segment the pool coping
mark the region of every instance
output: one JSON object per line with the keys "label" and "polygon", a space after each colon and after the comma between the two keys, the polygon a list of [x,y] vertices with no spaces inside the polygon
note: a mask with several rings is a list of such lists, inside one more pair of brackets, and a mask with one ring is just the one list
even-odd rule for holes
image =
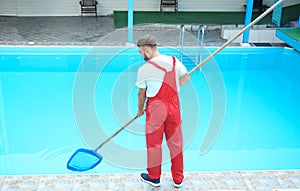
{"label": "pool coping", "polygon": [[[170,172],[163,172],[161,178],[161,188],[155,189],[139,181],[139,173],[93,174],[56,174],[34,175],[0,175],[0,190],[80,190],[160,190],[174,190]],[[273,190],[300,191],[300,170],[271,170],[263,171],[232,171],[190,172],[186,172],[185,177],[184,186],[179,190]]]}

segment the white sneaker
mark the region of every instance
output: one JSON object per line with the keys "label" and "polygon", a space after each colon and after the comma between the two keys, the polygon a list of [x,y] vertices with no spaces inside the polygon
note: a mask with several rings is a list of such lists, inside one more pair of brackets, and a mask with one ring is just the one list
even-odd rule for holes
{"label": "white sneaker", "polygon": [[181,188],[183,185],[184,177],[180,183],[177,183],[173,182],[174,187],[177,188]]}

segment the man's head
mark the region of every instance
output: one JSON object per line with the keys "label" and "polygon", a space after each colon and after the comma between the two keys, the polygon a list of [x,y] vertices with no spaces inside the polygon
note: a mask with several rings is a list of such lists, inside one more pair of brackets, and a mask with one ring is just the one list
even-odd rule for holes
{"label": "man's head", "polygon": [[139,51],[141,55],[142,56],[143,56],[146,61],[158,55],[157,48],[157,41],[155,37],[151,35],[144,35],[138,39],[137,44]]}
{"label": "man's head", "polygon": [[155,37],[151,35],[146,34],[146,35],[143,36],[138,39],[137,44],[138,47],[143,46],[155,46],[157,45],[157,41]]}

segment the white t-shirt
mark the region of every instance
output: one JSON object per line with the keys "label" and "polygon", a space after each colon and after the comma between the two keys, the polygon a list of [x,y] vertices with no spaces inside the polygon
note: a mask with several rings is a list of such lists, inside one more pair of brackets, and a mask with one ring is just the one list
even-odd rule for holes
{"label": "white t-shirt", "polygon": [[[144,65],[139,68],[137,76],[136,86],[139,88],[146,88],[146,96],[149,97],[154,97],[158,92],[162,85],[162,83],[164,78],[165,72],[149,63],[145,63]],[[160,55],[150,60],[154,62],[163,68],[164,68],[168,71],[171,71],[173,66],[173,60],[171,56],[164,55]],[[176,81],[177,89],[178,93],[180,90],[179,77],[182,76],[187,73],[187,70],[185,66],[177,59],[176,58],[175,69]]]}

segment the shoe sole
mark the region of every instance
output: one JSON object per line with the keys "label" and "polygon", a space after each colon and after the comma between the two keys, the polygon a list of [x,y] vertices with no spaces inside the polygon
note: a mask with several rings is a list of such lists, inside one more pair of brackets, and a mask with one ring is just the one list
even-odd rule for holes
{"label": "shoe sole", "polygon": [[157,184],[150,181],[145,180],[141,177],[138,178],[143,182],[148,184],[154,187],[159,187],[162,185],[159,183]]}
{"label": "shoe sole", "polygon": [[173,186],[176,188],[181,188],[183,186],[181,182],[181,184],[175,184],[174,182]]}
{"label": "shoe sole", "polygon": [[180,184],[175,184],[177,183],[173,182],[173,186],[176,188],[181,188],[183,185],[184,178],[183,178]]}

